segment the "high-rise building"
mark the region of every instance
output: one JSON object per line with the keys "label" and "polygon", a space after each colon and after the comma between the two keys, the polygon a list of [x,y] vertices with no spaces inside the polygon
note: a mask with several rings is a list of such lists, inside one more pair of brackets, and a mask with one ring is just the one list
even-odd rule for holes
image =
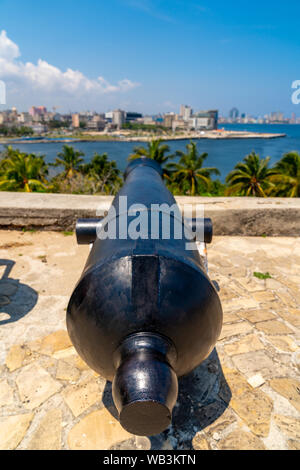
{"label": "high-rise building", "polygon": [[181,105],[180,108],[180,117],[181,115],[184,121],[185,119],[185,121],[189,120],[192,115],[192,108],[189,106],[185,105]]}
{"label": "high-rise building", "polygon": [[272,112],[270,115],[270,121],[273,122],[283,122],[284,120],[284,114],[282,112],[278,111],[279,112]]}
{"label": "high-rise building", "polygon": [[37,107],[33,106],[32,106],[29,111],[29,113],[33,118],[38,117],[43,117],[46,113],[47,115],[47,111],[46,107],[42,106]]}
{"label": "high-rise building", "polygon": [[235,107],[231,109],[229,113],[229,117],[230,119],[235,121],[239,116],[239,110]]}
{"label": "high-rise building", "polygon": [[80,117],[78,113],[72,115],[72,124],[73,128],[79,128],[80,126]]}
{"label": "high-rise building", "polygon": [[126,120],[126,112],[122,110],[119,109],[114,111],[113,110],[112,123],[115,125],[120,129],[125,122]]}

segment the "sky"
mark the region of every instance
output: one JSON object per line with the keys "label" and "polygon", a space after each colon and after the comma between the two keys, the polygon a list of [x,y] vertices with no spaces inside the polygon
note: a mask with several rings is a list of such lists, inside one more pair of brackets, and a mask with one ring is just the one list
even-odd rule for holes
{"label": "sky", "polygon": [[118,108],[150,114],[162,112],[178,112],[180,104],[190,104],[194,110],[218,109],[226,117],[233,106],[241,111],[258,117],[274,111],[282,111],[289,117],[293,112],[300,117],[300,106],[292,103],[292,83],[300,78],[300,2],[292,0],[253,0],[249,2],[217,0],[213,2],[204,0],[53,0],[49,1],[31,0],[0,0],[0,80],[5,82],[7,93],[7,107],[15,106],[23,112],[33,105],[45,105],[50,109],[55,106],[58,112],[95,111],[102,112]]}

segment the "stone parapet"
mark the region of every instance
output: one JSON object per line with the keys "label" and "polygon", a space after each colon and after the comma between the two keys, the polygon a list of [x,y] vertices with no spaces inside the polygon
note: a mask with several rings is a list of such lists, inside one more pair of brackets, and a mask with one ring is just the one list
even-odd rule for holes
{"label": "stone parapet", "polygon": [[[182,210],[184,204],[192,204],[195,211],[198,204],[204,204],[205,216],[212,218],[215,235],[274,236],[300,236],[300,198],[256,198],[238,197],[222,198],[177,196],[176,200]],[[95,217],[97,210],[108,210],[113,200],[113,196],[100,196],[55,194],[0,192],[0,228],[16,229],[31,228],[60,231],[66,231],[74,230],[76,219],[80,217]]]}

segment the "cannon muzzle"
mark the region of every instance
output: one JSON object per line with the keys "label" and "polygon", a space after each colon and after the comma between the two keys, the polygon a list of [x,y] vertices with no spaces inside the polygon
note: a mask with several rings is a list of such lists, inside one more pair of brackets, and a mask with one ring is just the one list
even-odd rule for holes
{"label": "cannon muzzle", "polygon": [[[178,377],[187,374],[199,365],[212,352],[221,331],[222,323],[222,309],[216,289],[208,276],[203,262],[196,247],[195,238],[202,243],[210,242],[212,237],[212,225],[209,219],[183,219],[174,198],[163,183],[161,167],[153,160],[143,158],[132,161],[125,172],[125,183],[115,198],[108,215],[95,219],[79,220],[76,228],[78,243],[93,245],[85,267],[71,297],[67,311],[67,326],[70,337],[78,353],[90,367],[112,383],[113,400],[118,411],[121,425],[132,434],[149,436],[160,433],[171,424],[172,411],[178,396]],[[182,229],[179,237],[177,228]]]}

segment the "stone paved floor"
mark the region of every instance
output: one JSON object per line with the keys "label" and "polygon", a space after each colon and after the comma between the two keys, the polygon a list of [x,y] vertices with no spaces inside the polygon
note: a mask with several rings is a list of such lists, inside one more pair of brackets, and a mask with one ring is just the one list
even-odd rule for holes
{"label": "stone paved floor", "polygon": [[[88,247],[77,247],[74,236],[65,236],[60,233],[1,232],[0,237],[0,367],[0,449],[266,449],[300,449],[300,407],[299,356],[300,294],[300,238],[266,238],[216,237],[208,250],[210,277],[218,282],[224,311],[224,324],[221,336],[214,352],[194,373],[180,380],[179,399],[174,411],[172,427],[160,435],[149,439],[130,435],[119,426],[111,397],[111,386],[86,366],[73,349],[66,332],[65,317],[67,302],[87,257]],[[254,272],[269,273],[271,278],[263,280],[253,276]]]}

